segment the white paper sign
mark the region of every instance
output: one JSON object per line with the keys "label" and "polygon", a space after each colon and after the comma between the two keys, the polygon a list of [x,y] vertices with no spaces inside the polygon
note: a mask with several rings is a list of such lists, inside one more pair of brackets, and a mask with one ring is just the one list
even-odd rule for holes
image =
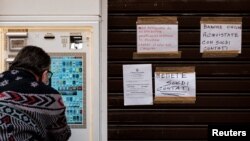
{"label": "white paper sign", "polygon": [[201,24],[201,33],[200,48],[200,52],[202,53],[205,51],[229,51],[236,50],[240,52],[238,53],[241,53],[242,35],[242,25],[240,24]]}
{"label": "white paper sign", "polygon": [[154,25],[147,24],[145,25],[137,25],[137,52],[174,52],[178,51],[178,25],[176,24],[168,25],[164,24]]}
{"label": "white paper sign", "polygon": [[153,103],[152,81],[152,68],[151,64],[142,64],[138,65],[123,65],[123,79],[124,99],[124,105],[152,105]]}
{"label": "white paper sign", "polygon": [[173,73],[167,72],[155,72],[155,96],[162,97],[195,97],[196,93],[196,83],[195,72],[186,72],[188,73],[180,72],[171,72]]}

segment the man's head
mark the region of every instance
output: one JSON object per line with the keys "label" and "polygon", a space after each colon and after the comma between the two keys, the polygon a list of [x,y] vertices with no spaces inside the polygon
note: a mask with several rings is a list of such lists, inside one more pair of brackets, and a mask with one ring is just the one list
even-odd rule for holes
{"label": "man's head", "polygon": [[25,69],[31,72],[35,75],[37,80],[44,82],[46,84],[47,84],[49,80],[48,81],[49,70],[51,62],[50,56],[42,49],[36,46],[26,46],[21,50],[20,50],[10,67],[10,69],[20,68]]}

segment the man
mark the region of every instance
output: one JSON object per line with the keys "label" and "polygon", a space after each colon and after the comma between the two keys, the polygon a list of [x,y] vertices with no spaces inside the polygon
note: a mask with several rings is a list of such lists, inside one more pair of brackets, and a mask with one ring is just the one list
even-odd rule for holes
{"label": "man", "polygon": [[66,122],[65,111],[65,107],[63,103],[62,98],[58,91],[47,85],[52,74],[49,70],[51,61],[50,56],[45,51],[38,47],[34,46],[26,46],[18,53],[8,71],[6,71],[0,74],[0,141],[65,141],[69,139],[71,132],[69,127]]}

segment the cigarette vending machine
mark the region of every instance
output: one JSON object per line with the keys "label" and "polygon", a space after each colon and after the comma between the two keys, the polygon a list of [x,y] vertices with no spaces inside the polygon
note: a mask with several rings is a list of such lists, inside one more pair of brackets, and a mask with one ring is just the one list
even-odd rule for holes
{"label": "cigarette vending machine", "polygon": [[66,109],[66,113],[67,121],[71,128],[72,134],[70,141],[107,141],[106,110],[106,104],[105,93],[103,93],[102,85],[106,85],[101,75],[106,72],[105,67],[107,65],[102,63],[106,61],[102,56],[102,51],[106,51],[101,47],[102,41],[101,36],[104,32],[102,29],[101,0],[86,1],[88,0],[46,0],[33,2],[35,0],[1,0],[0,5],[0,72],[7,70],[9,66],[19,51],[26,45],[34,45],[42,48],[51,56],[51,70],[53,74],[50,85],[61,93]]}

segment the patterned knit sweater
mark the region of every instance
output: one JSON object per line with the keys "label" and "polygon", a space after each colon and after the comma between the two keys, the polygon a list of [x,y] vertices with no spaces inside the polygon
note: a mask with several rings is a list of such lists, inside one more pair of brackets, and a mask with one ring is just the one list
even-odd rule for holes
{"label": "patterned knit sweater", "polygon": [[58,91],[46,85],[41,82],[36,81],[34,76],[30,73],[26,71],[17,69],[4,72],[5,73],[0,74],[0,141],[66,141],[70,137],[71,133],[70,129],[66,122],[65,111],[65,107],[63,103],[62,98]]}

